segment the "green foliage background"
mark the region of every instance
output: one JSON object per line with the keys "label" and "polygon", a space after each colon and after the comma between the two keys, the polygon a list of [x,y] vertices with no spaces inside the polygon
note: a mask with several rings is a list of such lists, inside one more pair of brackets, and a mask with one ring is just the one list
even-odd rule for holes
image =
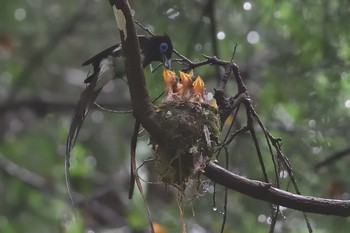
{"label": "green foliage background", "polygon": [[[79,213],[74,222],[64,183],[64,160],[65,142],[73,108],[84,87],[82,83],[89,69],[80,67],[81,63],[99,51],[116,43],[119,39],[113,13],[107,1],[12,0],[3,2],[0,11],[0,231],[8,233],[23,232],[127,232],[142,232],[148,225],[144,203],[137,192],[131,201],[127,199],[129,172],[129,145],[134,121],[132,115],[119,115],[93,109],[87,118],[73,152],[71,172],[74,190],[80,193]],[[350,13],[349,2],[344,0],[278,1],[169,1],[156,0],[146,1],[135,0],[129,2],[135,11],[135,18],[158,34],[168,33],[176,49],[193,60],[201,60],[201,54],[216,55],[222,59],[229,60],[237,43],[235,61],[239,66],[258,113],[272,134],[283,139],[283,151],[290,159],[303,194],[330,198],[349,199],[349,156],[345,156],[337,161],[316,171],[314,165],[338,151],[349,148],[350,88],[350,28],[348,24]],[[230,191],[226,232],[268,232],[269,226],[270,205]],[[176,191],[169,187],[154,184],[145,186],[154,221],[163,226],[163,232],[180,232],[179,214]],[[219,232],[222,216],[213,210],[212,193],[186,204],[185,216],[189,232]],[[249,178],[262,180],[262,175],[250,137],[240,137],[230,145],[230,170]],[[119,109],[128,109],[130,105],[127,84],[119,80],[106,88],[98,102]],[[309,214],[314,232],[349,232],[350,219]],[[301,213],[287,208],[277,222],[275,232],[308,232]],[[146,73],[150,94],[155,97],[163,90],[161,71],[151,73],[147,68]],[[208,92],[216,86],[217,72],[213,67],[203,67],[196,70],[206,82]],[[147,144],[147,136],[140,138],[137,157],[140,163],[153,154]],[[268,149],[260,135],[268,170],[273,175]],[[139,171],[148,180],[155,180],[151,166],[147,166]],[[218,48],[217,55],[213,51],[213,40],[218,32],[225,32],[225,38],[216,41]],[[217,207],[222,210],[223,188],[217,188]],[[249,43],[246,36],[255,31],[259,37],[257,43]],[[226,95],[235,95],[235,86],[231,81]],[[215,15],[215,22],[210,21],[210,8]],[[243,117],[237,119],[236,127],[243,123]],[[211,31],[212,22],[215,26],[216,34]],[[289,186],[287,178],[282,187]],[[213,8],[207,7],[208,2],[213,4]]]}

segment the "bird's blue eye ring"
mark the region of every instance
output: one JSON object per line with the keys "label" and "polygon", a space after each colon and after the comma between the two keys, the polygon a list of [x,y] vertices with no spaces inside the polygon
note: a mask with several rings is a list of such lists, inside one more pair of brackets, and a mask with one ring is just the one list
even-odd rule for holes
{"label": "bird's blue eye ring", "polygon": [[164,42],[162,43],[161,43],[159,48],[161,53],[163,53],[167,51],[168,49],[168,44]]}

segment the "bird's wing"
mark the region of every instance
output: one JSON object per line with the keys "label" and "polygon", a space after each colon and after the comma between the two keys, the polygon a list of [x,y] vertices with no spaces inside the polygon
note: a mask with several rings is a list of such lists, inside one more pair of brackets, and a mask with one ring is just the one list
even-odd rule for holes
{"label": "bird's wing", "polygon": [[121,55],[122,50],[121,49],[122,47],[120,43],[117,44],[112,46],[106,49],[95,55],[83,63],[82,62],[82,66],[85,66],[91,64],[98,64],[102,60],[110,55],[112,56]]}
{"label": "bird's wing", "polygon": [[82,66],[91,65],[89,64],[93,65],[93,73],[84,80],[84,83],[89,83],[93,82],[94,77],[98,76],[100,72],[101,67],[104,60],[110,57],[115,58],[122,57],[122,46],[121,44],[117,44],[97,54],[86,61],[82,64]]}

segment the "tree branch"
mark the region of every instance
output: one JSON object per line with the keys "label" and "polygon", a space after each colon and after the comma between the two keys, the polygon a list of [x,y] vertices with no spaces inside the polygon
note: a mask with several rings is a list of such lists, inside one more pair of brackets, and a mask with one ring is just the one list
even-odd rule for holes
{"label": "tree branch", "polygon": [[125,1],[109,0],[116,16],[117,17],[121,17],[123,22],[118,22],[123,50],[124,55],[126,59],[125,63],[127,76],[131,98],[134,116],[142,125],[158,142],[162,142],[166,140],[166,130],[159,125],[155,117],[154,106],[151,101],[146,88],[146,84],[142,66],[141,65],[141,61],[139,44],[135,29],[134,21],[127,2]]}
{"label": "tree branch", "polygon": [[[0,104],[0,114],[3,114],[9,111],[17,111],[23,108],[29,109],[40,116],[44,116],[50,112],[61,112],[70,111],[76,107],[76,103],[62,98],[51,98],[53,99],[45,98],[34,98],[32,99],[20,100],[9,103]],[[128,110],[132,107],[130,102],[114,100],[113,102],[107,99],[99,101],[98,108],[101,109],[101,106],[108,109],[108,111],[114,112],[118,112],[118,110],[110,110],[115,108],[122,109],[126,109]]]}
{"label": "tree branch", "polygon": [[339,151],[330,156],[323,160],[317,163],[314,167],[316,171],[320,169],[322,167],[329,165],[333,163],[339,159],[340,159],[348,155],[350,155],[350,147],[346,148],[341,151]]}
{"label": "tree branch", "polygon": [[46,179],[40,176],[25,168],[21,167],[15,163],[10,160],[6,159],[5,157],[0,154],[0,170],[2,170],[8,174],[9,175],[15,177],[25,183],[43,192],[52,193],[52,188],[49,183]]}
{"label": "tree branch", "polygon": [[4,102],[12,102],[15,98],[19,89],[25,86],[32,81],[31,76],[37,67],[40,67],[45,60],[46,56],[58,46],[63,40],[63,38],[67,36],[74,31],[74,30],[79,24],[83,20],[89,15],[86,13],[90,11],[86,10],[90,7],[91,1],[84,1],[78,8],[78,9],[69,19],[64,22],[62,26],[56,27],[59,29],[48,36],[48,43],[46,44],[38,50],[29,58],[27,63],[19,74],[14,80],[13,84],[9,92],[9,93]]}
{"label": "tree branch", "polygon": [[[73,192],[74,198],[77,202],[77,206],[83,208],[86,214],[90,214],[93,218],[101,220],[110,224],[122,223],[124,226],[125,212],[126,208],[115,191],[113,184],[105,187],[95,190],[90,197],[87,198],[83,195],[77,192]],[[0,170],[6,173],[10,177],[17,179],[25,184],[29,185],[40,193],[45,194],[52,198],[56,198],[60,200],[66,200],[66,194],[61,192],[59,188],[55,184],[55,182],[50,181],[48,177],[43,177],[23,167],[22,167],[0,154]],[[113,205],[109,204],[113,201]]]}
{"label": "tree branch", "polygon": [[319,214],[341,216],[346,217],[350,216],[350,201],[346,200],[337,200],[320,198],[295,194],[275,188],[271,184],[245,178],[230,172],[213,162],[209,162],[204,170],[207,177],[213,181],[219,184],[231,189],[259,200],[267,201],[274,204],[301,211]]}

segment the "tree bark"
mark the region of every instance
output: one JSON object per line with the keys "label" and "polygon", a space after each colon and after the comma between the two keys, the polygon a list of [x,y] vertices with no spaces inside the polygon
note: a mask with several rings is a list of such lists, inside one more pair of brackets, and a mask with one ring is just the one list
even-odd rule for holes
{"label": "tree bark", "polygon": [[130,92],[134,116],[158,143],[167,140],[166,130],[162,128],[155,117],[154,106],[151,101],[146,87],[146,83],[141,62],[139,43],[137,37],[133,18],[130,11],[127,1],[119,0],[109,0],[110,3],[114,11],[115,15],[119,14],[119,17],[125,17],[125,25],[119,22],[118,23],[122,45],[123,51],[125,58],[126,73]]}
{"label": "tree bark", "polygon": [[299,195],[275,188],[270,184],[255,180],[251,180],[230,172],[218,165],[212,162],[209,162],[204,170],[207,177],[213,181],[228,188],[257,199],[269,202],[274,204],[301,211],[320,214],[341,216],[346,217],[350,216],[350,201],[346,200],[339,200],[319,198],[310,196]]}

